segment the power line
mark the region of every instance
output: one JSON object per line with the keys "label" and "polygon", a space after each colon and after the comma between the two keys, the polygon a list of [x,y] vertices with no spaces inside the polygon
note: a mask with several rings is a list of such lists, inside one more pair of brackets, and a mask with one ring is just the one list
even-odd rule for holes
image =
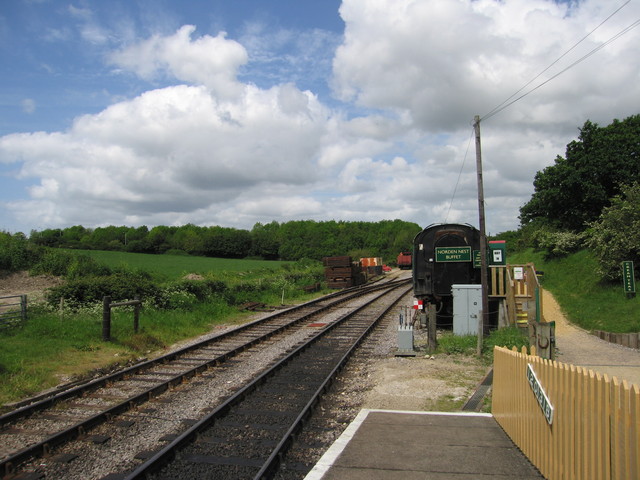
{"label": "power line", "polygon": [[626,28],[619,32],[602,44],[592,50],[585,55],[545,81],[510,102],[509,101],[557,63],[617,13],[632,0],[628,0],[612,13],[597,26],[593,29],[547,67],[513,94],[481,118],[481,120],[485,120],[495,115],[541,87],[584,60],[620,37],[640,24],[640,20],[637,20]]}
{"label": "power line", "polygon": [[[610,38],[608,40],[592,50],[559,72],[530,90],[509,102],[513,98],[517,95],[567,55],[599,28],[628,4],[632,0],[628,0],[612,13],[553,62],[513,94],[482,117],[481,120],[485,120],[497,114],[528,95],[551,81],[591,56],[609,44],[639,25],[640,25],[640,19],[636,21]],[[468,144],[453,192],[450,200],[445,222],[447,222],[457,190],[468,153],[471,141],[474,135],[474,130],[472,129]]]}
{"label": "power line", "polygon": [[462,173],[466,160],[468,154],[471,141],[474,137],[474,131],[472,128],[471,133],[467,147],[458,176],[450,201],[449,206],[447,213],[445,217],[445,223],[447,223],[450,212],[452,205]]}

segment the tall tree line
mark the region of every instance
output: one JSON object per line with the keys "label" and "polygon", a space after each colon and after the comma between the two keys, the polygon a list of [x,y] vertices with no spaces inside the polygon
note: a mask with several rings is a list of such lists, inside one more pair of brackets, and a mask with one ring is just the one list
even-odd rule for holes
{"label": "tall tree line", "polygon": [[382,257],[390,262],[401,251],[410,249],[414,237],[422,228],[417,224],[400,220],[387,220],[376,222],[320,221],[305,220],[284,222],[256,223],[251,231],[217,226],[198,226],[191,224],[180,226],[156,226],[150,229],[145,226],[138,227],[116,226],[99,227],[92,229],[78,225],[62,229],[48,229],[30,232],[29,241],[35,245],[64,248],[125,251],[129,252],[161,254],[166,253],[184,253],[193,255],[228,258],[260,257],[266,259],[298,260],[302,258],[319,259],[325,256],[345,255]]}
{"label": "tall tree line", "polygon": [[[640,265],[640,172],[640,113],[621,120],[615,119],[607,126],[602,126],[587,120],[579,130],[578,139],[567,144],[564,157],[557,155],[555,163],[536,173],[534,184],[534,192],[531,198],[520,210],[521,227],[520,232],[522,243],[545,251],[549,257],[565,255],[581,248],[589,248],[599,260],[599,272],[603,278],[612,280],[621,278],[621,261],[632,261]],[[636,268],[636,276],[640,275],[640,269]]]}
{"label": "tall tree line", "polygon": [[612,123],[603,127],[588,120],[579,131],[579,139],[569,143],[566,147],[565,157],[558,155],[554,164],[537,173],[534,180],[534,193],[529,201],[520,210],[520,219],[524,225],[533,222],[543,223],[550,226],[571,231],[583,231],[588,228],[589,223],[597,220],[605,208],[610,206],[613,198],[621,194],[625,187],[640,181],[640,113],[621,120],[614,119]]}

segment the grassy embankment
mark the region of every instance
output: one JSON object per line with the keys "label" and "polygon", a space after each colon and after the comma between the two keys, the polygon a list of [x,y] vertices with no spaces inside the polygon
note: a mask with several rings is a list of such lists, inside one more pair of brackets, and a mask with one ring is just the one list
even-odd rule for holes
{"label": "grassy embankment", "polygon": [[[510,255],[508,260],[510,264],[520,264],[533,263],[537,271],[544,273],[540,278],[541,286],[553,294],[569,321],[587,330],[602,330],[621,333],[640,331],[640,313],[638,297],[627,299],[620,284],[613,284],[601,282],[597,274],[597,262],[586,249],[564,258],[549,260],[545,260],[542,253],[529,250]],[[447,353],[472,355],[476,350],[477,336],[455,337],[446,333],[440,340],[440,351]],[[520,338],[517,328],[496,332],[484,342],[483,351],[487,361],[491,361],[491,352],[494,345],[520,346],[527,340]]]}
{"label": "grassy embankment", "polygon": [[78,378],[92,370],[103,369],[151,355],[181,340],[206,333],[218,325],[243,322],[250,314],[239,310],[237,306],[245,301],[254,301],[274,305],[307,299],[312,298],[301,287],[315,282],[322,271],[322,266],[284,262],[271,262],[255,260],[234,260],[165,255],[130,254],[118,252],[91,252],[92,256],[110,266],[149,271],[160,281],[171,283],[192,272],[225,283],[225,292],[211,296],[205,301],[199,301],[183,292],[174,293],[173,309],[160,309],[144,306],[140,318],[140,330],[138,334],[133,333],[133,313],[128,306],[112,309],[112,342],[101,341],[102,304],[97,303],[76,311],[62,310],[50,305],[29,305],[29,317],[24,327],[0,331],[0,405],[15,401],[66,381]]}
{"label": "grassy embankment", "polygon": [[544,260],[542,253],[528,251],[508,257],[509,264],[534,263],[536,270],[544,272],[540,279],[542,286],[553,294],[569,321],[587,330],[601,330],[620,333],[640,332],[640,301],[638,297],[627,299],[621,283],[603,283],[597,273],[598,263],[588,250],[583,250],[565,258]]}

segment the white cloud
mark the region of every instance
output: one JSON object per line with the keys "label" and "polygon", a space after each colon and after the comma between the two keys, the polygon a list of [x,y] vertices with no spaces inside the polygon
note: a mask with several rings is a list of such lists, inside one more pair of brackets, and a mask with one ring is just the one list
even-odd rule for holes
{"label": "white cloud", "polygon": [[[389,193],[388,187],[379,192],[389,203],[397,195],[422,214],[413,216],[420,224],[443,220],[464,154],[474,114],[486,114],[519,89],[594,28],[616,8],[591,0],[578,3],[562,4],[544,0],[515,0],[508,2],[489,0],[446,2],[434,0],[374,0],[367,2],[344,0],[340,12],[346,24],[345,39],[335,56],[333,87],[339,97],[369,109],[395,111],[409,128],[422,131],[423,138],[414,143],[412,154],[424,161],[409,166],[402,174],[412,178],[402,186],[403,192]],[[534,174],[552,162],[577,135],[579,127],[589,118],[606,126],[614,118],[622,118],[637,113],[637,100],[640,96],[636,58],[640,58],[640,45],[636,32],[632,32],[482,124],[482,137],[485,192],[487,196],[488,220],[495,230],[517,227],[518,208],[530,197]],[[630,5],[623,14],[614,17],[556,65],[530,85],[530,89],[550,78],[627,26],[640,12],[638,5]],[[451,213],[477,224],[475,197],[475,150],[472,142],[463,177],[463,185],[458,186]],[[396,137],[395,148],[408,143]],[[420,198],[426,204],[422,207],[414,198]],[[444,133],[442,139],[431,134]]]}
{"label": "white cloud", "polygon": [[214,205],[223,204],[242,198],[247,190],[285,183],[290,186],[309,186],[319,177],[315,167],[320,141],[326,120],[326,111],[309,92],[301,92],[290,84],[263,90],[246,85],[242,97],[233,102],[216,99],[206,88],[181,85],[147,92],[133,100],[115,104],[96,115],[79,117],[67,133],[14,134],[0,138],[0,159],[6,161],[19,158],[23,161],[21,177],[43,179],[29,191],[35,202],[51,202],[55,208],[35,208],[32,202],[22,213],[37,224],[43,223],[42,214],[48,218],[77,218],[80,208],[93,211],[95,218],[91,223],[122,223],[124,217],[133,214],[144,220],[197,211],[216,211]]}
{"label": "white cloud", "polygon": [[[429,130],[445,131],[467,125],[475,114],[485,114],[519,89],[589,32],[614,9],[593,0],[567,5],[544,0],[515,0],[507,2],[492,0],[445,2],[434,0],[378,0],[364,3],[356,0],[344,0],[340,12],[346,24],[345,39],[334,60],[334,89],[341,98],[354,101],[369,108],[383,108],[409,112],[416,125]],[[630,114],[629,99],[637,98],[640,91],[633,59],[640,54],[637,33],[632,32],[589,60],[569,71],[501,115],[505,123],[518,122],[520,127],[532,124],[553,131],[569,122],[580,125],[588,115],[606,121],[622,112]],[[631,4],[624,14],[617,16],[531,86],[535,86],[582,56],[628,24],[624,17],[636,18],[640,8]],[[590,96],[584,105],[585,95]]]}
{"label": "white cloud", "polygon": [[[105,29],[96,21],[92,10],[88,8],[76,7],[73,5],[69,5],[68,10],[71,16],[77,19],[80,23],[79,27],[81,36],[84,40],[94,45],[103,45],[108,43],[110,39],[108,30]],[[66,35],[62,37],[57,39],[65,39]]]}
{"label": "white cloud", "polygon": [[22,100],[21,105],[22,109],[25,113],[30,114],[34,113],[36,109],[36,101],[30,98],[26,98]]}
{"label": "white cloud", "polygon": [[110,61],[121,68],[129,70],[146,79],[152,79],[159,71],[170,75],[178,80],[208,87],[217,95],[230,98],[242,93],[242,86],[236,79],[237,69],[248,61],[246,49],[236,41],[226,39],[226,32],[221,32],[215,37],[205,35],[194,40],[190,39],[195,30],[195,26],[185,25],[173,35],[167,37],[155,36],[114,53],[110,57]]}
{"label": "white cloud", "polygon": [[[261,66],[278,64],[278,58],[265,45],[278,49],[294,41],[289,31],[272,36],[264,46],[255,42],[265,31],[248,30],[239,42],[225,36],[195,35],[195,27],[186,25],[168,36],[154,35],[110,54],[110,64],[154,82],[157,88],[114,104],[98,113],[77,118],[68,132],[12,134],[0,138],[0,163],[21,163],[20,177],[33,180],[29,200],[5,205],[29,227],[118,224],[212,224],[248,228],[257,222],[315,219],[372,220],[400,218],[423,225],[446,220],[477,224],[475,154],[471,122],[475,114],[485,114],[526,83],[611,13],[597,0],[566,4],[543,0],[462,0],[451,3],[433,0],[344,0],[340,12],[346,24],[344,39],[333,60],[333,89],[344,103],[332,109],[320,101],[316,92],[301,89],[296,83],[300,71],[291,66],[312,64],[313,53],[336,40],[311,33],[303,37],[313,45],[291,50],[304,58],[284,58],[282,70],[264,70],[260,87],[246,79]],[[530,198],[534,174],[554,161],[588,118],[603,125],[636,113],[640,91],[637,63],[640,54],[636,31],[627,35],[482,124],[483,169],[488,227],[494,233],[518,227],[518,208]],[[625,19],[617,16],[591,36],[565,60],[530,85],[540,83],[625,27]],[[637,19],[640,7],[631,3],[623,17]],[[85,22],[93,21],[89,11],[76,9],[74,15]]]}

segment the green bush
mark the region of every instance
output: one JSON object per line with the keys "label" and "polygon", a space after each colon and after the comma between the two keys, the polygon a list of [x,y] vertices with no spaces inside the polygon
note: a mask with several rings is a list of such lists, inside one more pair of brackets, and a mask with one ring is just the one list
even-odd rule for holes
{"label": "green bush", "polygon": [[184,256],[191,256],[186,251],[179,249],[169,249],[164,252],[165,255]]}
{"label": "green bush", "polygon": [[179,290],[187,292],[195,296],[200,301],[205,301],[210,296],[217,293],[224,293],[227,288],[224,282],[208,278],[200,280],[183,279],[173,284],[173,287]]}
{"label": "green bush", "polygon": [[559,258],[564,257],[579,250],[584,246],[586,235],[583,233],[578,233],[566,231],[555,231],[542,228],[533,232],[531,240],[535,249],[539,251],[543,251],[546,259]]}
{"label": "green bush", "polygon": [[198,302],[196,295],[185,290],[182,290],[172,285],[171,287],[163,288],[155,298],[154,303],[156,308],[167,310],[191,310]]}
{"label": "green bush", "polygon": [[29,243],[25,236],[21,233],[11,234],[0,230],[0,270],[5,270],[11,272],[29,269],[32,264],[38,261],[42,255],[42,249],[35,245]]}
{"label": "green bush", "polygon": [[224,282],[208,278],[202,279],[183,279],[160,288],[155,300],[155,307],[163,309],[189,309],[199,302],[205,302],[211,299],[212,296],[225,293],[227,288]]}
{"label": "green bush", "polygon": [[102,276],[109,275],[113,273],[112,269],[105,265],[98,262],[87,255],[80,255],[66,251],[52,248],[44,248],[43,253],[40,259],[31,266],[31,273],[35,275],[49,275],[66,277],[68,279],[73,279],[88,276]]}
{"label": "green bush", "polygon": [[56,306],[62,297],[67,304],[80,307],[103,301],[103,297],[109,296],[115,301],[131,300],[137,295],[143,300],[150,299],[154,304],[159,293],[159,288],[154,284],[149,275],[143,272],[119,272],[106,276],[95,276],[79,277],[68,280],[65,284],[51,288],[46,295],[46,300],[52,306]]}
{"label": "green bush", "polygon": [[[508,327],[492,331],[490,335],[483,339],[482,350],[482,354],[487,360],[491,361],[493,357],[493,350],[495,346],[505,347],[510,349],[515,346],[519,350],[524,346],[529,346],[528,336],[517,327]],[[477,335],[457,335],[447,332],[438,339],[438,349],[441,353],[452,354],[473,355],[477,353]]]}
{"label": "green bush", "polygon": [[73,256],[63,251],[52,249],[45,249],[43,256],[31,269],[31,273],[35,275],[42,275],[65,276],[67,272],[69,265],[73,260]]}
{"label": "green bush", "polygon": [[[604,209],[598,221],[591,223],[589,233],[589,246],[599,263],[599,272],[606,280],[616,280],[621,278],[621,261],[633,261],[636,265],[640,264],[640,183],[623,188],[623,195],[613,198],[610,207]],[[636,275],[640,273],[638,268]]]}

